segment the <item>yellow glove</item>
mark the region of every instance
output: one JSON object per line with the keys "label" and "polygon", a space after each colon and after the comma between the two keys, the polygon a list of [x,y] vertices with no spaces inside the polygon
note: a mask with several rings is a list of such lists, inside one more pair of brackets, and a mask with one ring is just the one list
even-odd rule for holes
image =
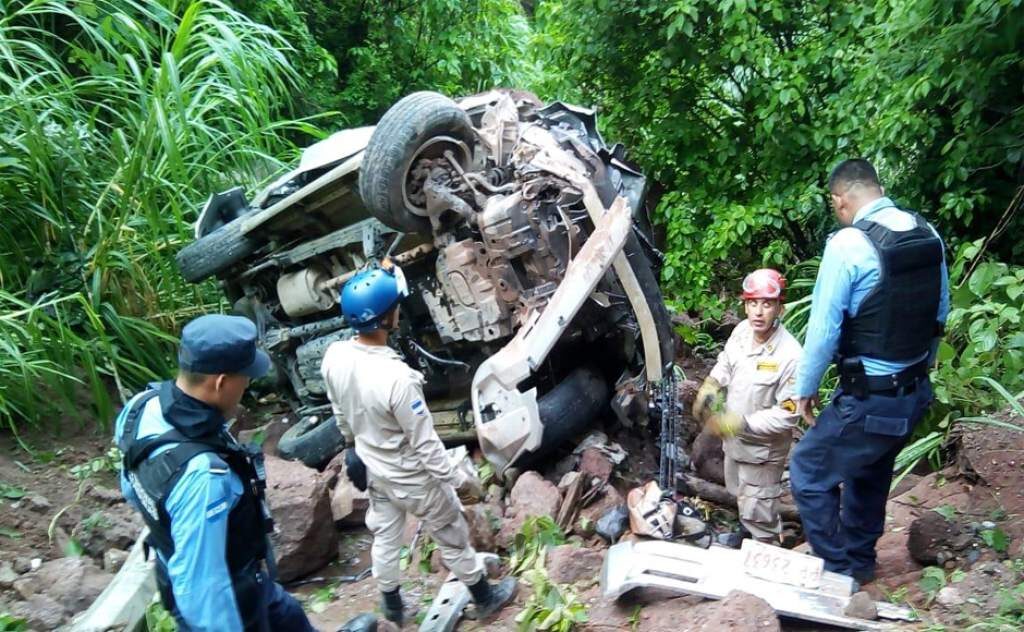
{"label": "yellow glove", "polygon": [[709,433],[724,438],[732,437],[741,432],[745,429],[745,421],[742,415],[729,410],[712,414],[708,419],[705,426]]}
{"label": "yellow glove", "polygon": [[722,388],[718,381],[712,377],[708,377],[704,381],[699,389],[693,402],[692,413],[695,418],[702,421],[704,416],[716,408],[716,402],[720,397]]}

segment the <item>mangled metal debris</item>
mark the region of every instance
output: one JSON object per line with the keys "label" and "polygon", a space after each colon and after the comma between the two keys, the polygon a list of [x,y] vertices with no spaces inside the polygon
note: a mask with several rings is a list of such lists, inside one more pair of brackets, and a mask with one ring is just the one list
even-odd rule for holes
{"label": "mangled metal debris", "polygon": [[235,310],[254,320],[275,363],[277,386],[291,390],[299,417],[320,419],[291,441],[320,441],[317,427],[331,422],[318,366],[329,343],[353,335],[335,309],[338,290],[365,262],[391,255],[405,270],[412,296],[404,303],[396,347],[426,378],[427,398],[466,401],[458,427],[441,427],[442,438],[475,428],[486,456],[502,472],[511,465],[522,467],[585,430],[611,399],[615,412],[635,424],[648,416],[647,395],[672,359],[672,328],[656,281],[660,255],[653,247],[645,206],[646,178],[625,161],[622,146],[607,146],[597,131],[594,111],[560,103],[545,105],[527,92],[501,90],[453,101],[437,93],[417,92],[395,103],[375,128],[342,131],[307,149],[298,168],[278,179],[249,203],[240,188],[212,197],[197,225],[197,240],[182,250],[176,261],[190,282],[217,275]]}
{"label": "mangled metal debris", "polygon": [[[451,632],[464,615],[465,611],[471,600],[471,596],[468,589],[453,573],[449,573],[432,602],[419,628],[419,632]],[[477,553],[477,559],[488,569],[496,566],[499,562],[498,556],[492,553]]]}
{"label": "mangled metal debris", "polygon": [[[616,599],[635,589],[647,587],[712,599],[723,599],[730,591],[739,590],[764,599],[778,614],[857,630],[888,630],[891,624],[849,617],[845,613],[853,593],[853,580],[847,576],[824,571],[822,559],[745,539],[741,550],[717,546],[704,549],[682,544],[659,541],[625,542],[614,545],[607,552],[601,574],[602,593],[607,598]],[[882,619],[908,621],[916,620],[912,610],[885,602],[876,602],[877,616]]]}

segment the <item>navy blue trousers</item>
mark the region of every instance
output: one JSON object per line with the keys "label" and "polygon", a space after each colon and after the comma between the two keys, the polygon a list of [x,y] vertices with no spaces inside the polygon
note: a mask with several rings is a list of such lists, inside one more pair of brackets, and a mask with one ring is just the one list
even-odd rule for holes
{"label": "navy blue trousers", "polygon": [[[254,602],[242,607],[251,611],[241,613],[246,622],[245,627],[247,632],[315,632],[305,613],[297,600],[283,589],[281,585],[271,580],[261,571],[256,574]],[[176,621],[179,632],[187,632],[199,626],[205,629],[217,629],[217,621],[194,622],[193,626],[183,619],[174,604],[170,589],[162,564],[158,560],[157,567],[157,581],[164,604],[169,609]]]}
{"label": "navy blue trousers", "polygon": [[925,413],[932,399],[931,385],[926,378],[919,381],[913,392],[896,396],[870,395],[864,399],[858,399],[840,389],[819,416],[817,422],[798,443],[791,456],[790,473],[792,492],[800,513],[805,535],[815,554],[824,559],[826,570],[846,574],[864,582],[873,578],[876,559],[875,544],[883,532],[886,504],[896,456],[906,443],[916,424]]}

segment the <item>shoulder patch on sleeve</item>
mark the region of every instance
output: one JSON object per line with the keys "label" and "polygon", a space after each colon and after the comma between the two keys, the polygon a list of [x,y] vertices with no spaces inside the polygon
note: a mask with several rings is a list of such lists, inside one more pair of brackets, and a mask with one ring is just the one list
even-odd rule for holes
{"label": "shoulder patch on sleeve", "polygon": [[226,513],[229,508],[228,498],[221,498],[212,502],[207,505],[205,515],[206,519],[211,521]]}
{"label": "shoulder patch on sleeve", "polygon": [[410,408],[414,414],[421,416],[426,415],[427,409],[425,404],[422,399],[417,399],[410,404]]}

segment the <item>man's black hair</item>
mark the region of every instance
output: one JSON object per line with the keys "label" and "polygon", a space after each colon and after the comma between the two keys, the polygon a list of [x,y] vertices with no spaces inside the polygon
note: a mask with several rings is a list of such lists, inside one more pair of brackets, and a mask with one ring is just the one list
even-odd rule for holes
{"label": "man's black hair", "polygon": [[842,192],[857,184],[873,186],[877,188],[881,187],[876,171],[868,160],[861,158],[843,160],[832,171],[829,177],[828,185],[831,192]]}

